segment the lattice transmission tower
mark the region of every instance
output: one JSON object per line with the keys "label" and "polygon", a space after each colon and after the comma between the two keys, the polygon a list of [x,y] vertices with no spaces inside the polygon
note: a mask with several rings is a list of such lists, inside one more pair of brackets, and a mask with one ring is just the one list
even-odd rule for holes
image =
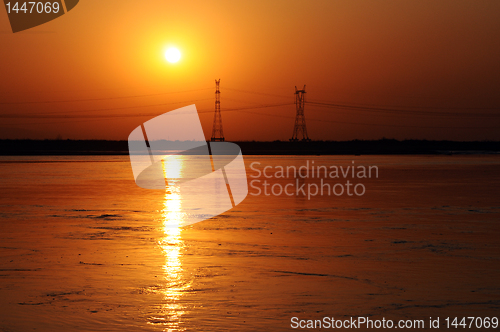
{"label": "lattice transmission tower", "polygon": [[219,80],[215,80],[216,85],[215,98],[215,110],[213,126],[211,141],[225,141],[223,131],[222,121],[220,109],[220,88],[219,90],[220,82],[220,78]]}
{"label": "lattice transmission tower", "polygon": [[299,135],[303,136],[302,137],[301,141],[309,142],[310,140],[308,136],[307,131],[305,117],[304,113],[305,97],[305,92],[306,94],[305,88],[305,84],[303,90],[299,90],[295,86],[295,96],[296,112],[296,116],[294,128],[293,135],[290,141],[295,142],[300,140]]}

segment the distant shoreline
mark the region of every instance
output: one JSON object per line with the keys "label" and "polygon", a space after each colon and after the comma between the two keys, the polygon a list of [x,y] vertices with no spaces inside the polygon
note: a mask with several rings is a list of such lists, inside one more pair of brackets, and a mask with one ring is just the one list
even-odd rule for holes
{"label": "distant shoreline", "polygon": [[[411,154],[415,155],[424,154],[449,155],[456,154],[500,154],[500,141],[446,141],[412,140],[381,139],[379,140],[324,141],[298,142],[279,141],[269,142],[245,141],[235,141],[241,148],[243,155],[400,155]],[[39,155],[128,155],[128,141],[94,140],[0,140],[0,155],[4,156]]]}

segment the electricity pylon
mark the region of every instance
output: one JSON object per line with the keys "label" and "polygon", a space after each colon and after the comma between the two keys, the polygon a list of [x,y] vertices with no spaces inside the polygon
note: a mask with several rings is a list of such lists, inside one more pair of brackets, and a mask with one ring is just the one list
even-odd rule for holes
{"label": "electricity pylon", "polygon": [[295,142],[299,141],[299,133],[302,137],[301,141],[309,142],[310,140],[308,136],[307,131],[304,112],[305,98],[305,84],[303,90],[299,90],[295,86],[295,96],[296,112],[296,116],[294,128],[293,135],[290,141]]}
{"label": "electricity pylon", "polygon": [[215,80],[216,85],[216,89],[215,96],[216,97],[215,104],[215,112],[214,116],[213,129],[211,139],[211,141],[225,141],[223,131],[222,121],[220,109],[220,91],[219,87],[220,83],[220,78],[219,80]]}

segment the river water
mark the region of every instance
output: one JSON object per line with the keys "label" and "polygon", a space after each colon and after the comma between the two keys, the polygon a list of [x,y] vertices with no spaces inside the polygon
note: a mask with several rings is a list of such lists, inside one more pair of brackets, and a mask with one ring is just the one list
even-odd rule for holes
{"label": "river water", "polygon": [[[490,155],[448,156],[244,156],[250,192],[242,203],[219,216],[185,227],[170,227],[182,209],[183,198],[171,191],[142,189],[135,185],[128,156],[0,157],[0,331],[291,331],[291,318],[310,319],[364,317],[395,320],[439,318],[472,316],[487,317],[500,316],[500,156]],[[343,176],[341,169],[375,166],[378,172],[371,177]],[[315,174],[312,166],[339,167],[339,178]],[[314,191],[325,184],[338,184],[336,194]],[[294,166],[304,172],[279,176],[280,167]],[[347,194],[347,181],[359,187]]]}

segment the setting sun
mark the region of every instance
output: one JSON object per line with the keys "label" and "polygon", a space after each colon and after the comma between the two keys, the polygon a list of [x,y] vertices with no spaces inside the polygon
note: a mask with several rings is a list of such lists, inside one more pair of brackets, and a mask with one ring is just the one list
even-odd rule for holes
{"label": "setting sun", "polygon": [[175,47],[171,47],[166,50],[165,55],[166,60],[171,63],[176,63],[180,60],[181,56],[181,52],[176,48]]}

